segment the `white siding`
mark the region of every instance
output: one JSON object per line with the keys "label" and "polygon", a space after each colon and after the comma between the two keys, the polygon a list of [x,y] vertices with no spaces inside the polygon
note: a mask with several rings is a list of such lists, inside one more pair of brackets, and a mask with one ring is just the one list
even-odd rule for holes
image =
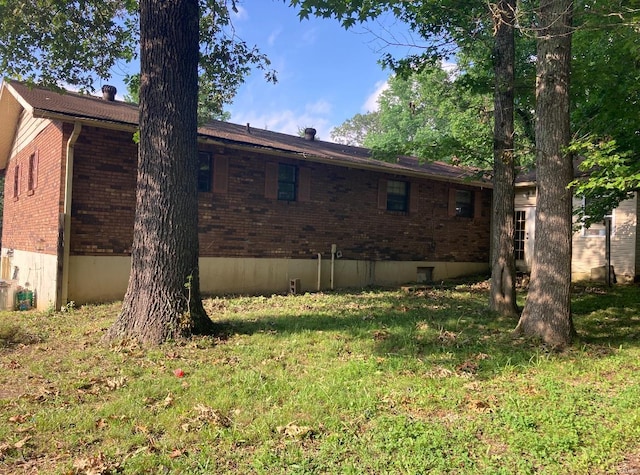
{"label": "white siding", "polygon": [[[618,281],[633,281],[636,273],[637,247],[636,227],[637,223],[637,196],[632,199],[625,200],[613,211],[611,245],[611,264],[614,268]],[[605,266],[606,262],[605,236],[585,236],[581,229],[574,234],[573,241],[572,274],[575,279],[588,279],[593,268]],[[574,206],[581,206],[582,202],[578,199],[574,199]]]}
{"label": "white siding", "polygon": [[43,130],[52,122],[48,119],[34,118],[28,111],[23,110],[20,116],[18,128],[10,155],[10,157],[13,157],[28,144]]}

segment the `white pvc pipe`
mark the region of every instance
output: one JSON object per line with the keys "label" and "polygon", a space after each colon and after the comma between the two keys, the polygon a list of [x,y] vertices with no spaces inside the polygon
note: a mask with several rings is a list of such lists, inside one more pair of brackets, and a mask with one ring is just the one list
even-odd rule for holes
{"label": "white pvc pipe", "polygon": [[319,292],[321,289],[321,271],[322,257],[321,253],[317,253],[318,258],[317,277],[317,291]]}
{"label": "white pvc pipe", "polygon": [[66,305],[68,300],[69,280],[70,247],[71,221],[72,193],[74,158],[74,150],[75,144],[82,129],[82,125],[76,121],[73,130],[68,140],[66,148],[65,181],[65,191],[63,207],[63,245],[62,268],[61,302],[57,302],[57,309],[59,310],[61,306]]}
{"label": "white pvc pipe", "polygon": [[335,261],[335,256],[337,249],[337,245],[332,243],[331,248],[331,276],[330,281],[331,279],[331,284],[330,286],[331,290],[334,290],[334,281]]}

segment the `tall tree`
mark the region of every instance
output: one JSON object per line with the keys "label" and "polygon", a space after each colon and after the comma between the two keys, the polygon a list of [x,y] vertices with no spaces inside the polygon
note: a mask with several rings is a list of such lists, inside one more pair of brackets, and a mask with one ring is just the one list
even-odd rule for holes
{"label": "tall tree", "polygon": [[467,73],[461,69],[452,76],[438,65],[427,66],[410,74],[395,74],[388,79],[388,89],[383,91],[378,100],[379,110],[375,113],[377,128],[368,131],[362,143],[371,149],[375,158],[394,161],[398,155],[412,155],[427,160],[439,160],[488,168],[490,164],[488,156],[491,145],[491,95],[474,92],[464,80],[458,80]]}
{"label": "tall tree", "polygon": [[334,142],[352,146],[363,146],[367,135],[374,133],[378,133],[382,130],[379,125],[378,113],[374,111],[363,114],[359,113],[348,119],[342,124],[332,129],[330,135]]}
{"label": "tall tree", "polygon": [[[230,21],[229,11],[235,8],[235,0],[142,0],[139,4],[132,0],[86,0],[82,2],[64,2],[57,0],[38,0],[23,2],[10,0],[0,3],[0,67],[3,74],[53,86],[60,80],[90,90],[97,77],[105,80],[116,61],[134,58],[139,43],[141,56],[140,120],[139,165],[131,275],[121,315],[107,334],[108,338],[136,338],[143,342],[158,343],[170,338],[213,331],[213,325],[203,310],[199,287],[196,177],[197,173],[197,127],[198,73],[206,79],[203,91],[218,108],[232,97],[253,63],[263,69],[269,67],[266,58],[227,31]],[[140,21],[140,36],[138,36],[138,14]],[[272,73],[267,70],[268,79],[273,79]]]}
{"label": "tall tree", "polygon": [[[199,0],[140,0],[140,49],[141,69],[140,94],[140,138],[132,262],[129,283],[120,316],[109,332],[109,337],[134,336],[144,341],[159,342],[191,332],[204,333],[214,330],[199,299],[198,234],[187,230],[197,230],[197,155],[198,45]],[[185,296],[185,284],[193,294]]]}
{"label": "tall tree", "polygon": [[417,34],[428,40],[424,56],[412,56],[396,61],[387,56],[385,61],[401,71],[411,70],[448,53],[445,44],[454,45],[454,49],[475,48],[480,39],[488,39],[487,26],[492,24],[495,37],[493,42],[495,83],[494,102],[494,185],[491,250],[491,296],[489,304],[492,309],[506,315],[517,316],[515,287],[514,222],[514,72],[515,56],[514,35],[516,0],[499,0],[497,4],[481,2],[468,2],[464,5],[446,0],[423,2],[384,1],[372,2],[347,2],[339,0],[292,0],[292,4],[301,6],[302,17],[314,13],[320,16],[335,16],[346,26],[375,17],[385,10],[390,10],[400,19],[407,22]]}
{"label": "tall tree", "polygon": [[552,346],[563,347],[571,343],[574,332],[570,301],[572,218],[572,193],[568,186],[573,178],[572,156],[567,150],[571,137],[570,126],[570,77],[573,0],[541,0],[538,9],[536,107],[536,164],[537,186],[536,235],[529,293],[515,333],[539,337]]}
{"label": "tall tree", "polygon": [[494,90],[494,142],[493,149],[494,163],[492,215],[491,258],[491,275],[490,308],[503,315],[517,316],[515,279],[516,271],[514,248],[514,231],[515,215],[514,211],[515,183],[514,98],[515,38],[514,33],[516,13],[516,0],[499,0],[495,5],[493,14],[495,35],[494,64],[495,85]]}

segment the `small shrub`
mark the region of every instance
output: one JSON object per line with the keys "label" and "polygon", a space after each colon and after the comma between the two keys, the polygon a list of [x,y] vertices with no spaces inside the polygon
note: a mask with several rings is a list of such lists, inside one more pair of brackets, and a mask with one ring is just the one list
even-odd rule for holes
{"label": "small shrub", "polygon": [[0,321],[0,348],[5,348],[21,344],[27,344],[32,342],[36,339],[26,331],[19,325],[15,323],[4,321]]}

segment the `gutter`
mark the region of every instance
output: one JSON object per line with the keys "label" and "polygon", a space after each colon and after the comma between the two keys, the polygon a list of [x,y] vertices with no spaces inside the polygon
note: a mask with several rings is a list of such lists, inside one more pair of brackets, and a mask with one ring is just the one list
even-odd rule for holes
{"label": "gutter", "polygon": [[482,188],[492,189],[493,185],[491,182],[474,180],[464,176],[445,176],[427,172],[415,170],[400,166],[384,166],[385,162],[377,162],[371,158],[372,163],[341,160],[340,158],[332,158],[309,154],[305,152],[290,151],[277,148],[273,148],[262,145],[244,144],[233,141],[226,141],[223,139],[218,139],[199,133],[200,143],[229,147],[233,149],[247,151],[280,157],[287,157],[296,160],[331,165],[345,168],[365,170],[384,173],[397,176],[419,178],[442,182],[467,185]]}
{"label": "gutter", "polygon": [[69,283],[70,244],[71,230],[71,218],[72,196],[74,153],[74,147],[82,129],[82,124],[75,121],[73,130],[68,140],[66,148],[65,181],[64,192],[65,192],[63,209],[62,254],[61,258],[62,263],[61,282],[59,282],[59,287],[60,291],[58,295],[59,300],[56,304],[56,308],[59,309],[68,303]]}

